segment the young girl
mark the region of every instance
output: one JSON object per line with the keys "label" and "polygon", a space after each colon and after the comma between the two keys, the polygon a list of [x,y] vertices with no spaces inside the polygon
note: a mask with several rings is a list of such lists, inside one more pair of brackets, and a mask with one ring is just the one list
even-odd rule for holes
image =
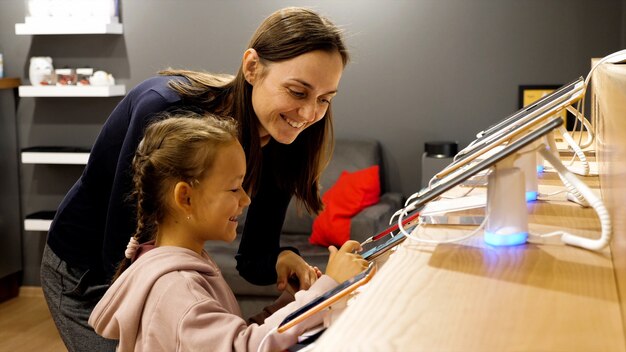
{"label": "young girl", "polygon": [[[307,290],[296,293],[295,300],[265,319],[264,324],[247,325],[243,319],[235,297],[222,277],[219,269],[203,250],[206,240],[233,241],[236,235],[237,219],[251,202],[242,185],[246,171],[245,154],[238,140],[236,124],[233,120],[190,114],[183,116],[171,116],[148,127],[133,159],[134,181],[138,215],[136,231],[130,241],[114,282],[96,306],[89,319],[96,332],[106,338],[119,340],[118,351],[183,351],[200,350],[223,351],[256,351],[264,339],[262,347],[268,350],[283,349],[293,344],[304,330],[320,323],[323,317],[318,315],[282,334],[271,332],[289,313],[364,269],[368,263],[354,252],[360,245],[352,240],[338,250],[331,246],[327,272]],[[294,298],[285,293],[275,305],[283,305]]]}

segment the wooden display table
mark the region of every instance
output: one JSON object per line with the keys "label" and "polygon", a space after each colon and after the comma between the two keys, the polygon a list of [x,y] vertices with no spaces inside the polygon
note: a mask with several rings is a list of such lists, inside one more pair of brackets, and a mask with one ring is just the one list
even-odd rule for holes
{"label": "wooden display table", "polygon": [[[391,256],[363,291],[330,326],[314,347],[318,351],[626,351],[626,176],[626,65],[602,64],[593,74],[592,82],[594,97],[592,101],[597,136],[596,141],[599,176],[581,178],[602,197],[610,213],[613,227],[611,246],[598,253],[562,244],[558,237],[531,238],[527,244],[513,247],[492,247],[484,243],[480,234],[460,243],[431,246],[407,240]],[[561,194],[544,201],[529,204],[529,221],[531,233],[543,234],[563,230],[585,237],[598,238],[601,226],[593,209],[581,207],[565,200],[565,195]],[[439,239],[458,237],[472,229],[456,227],[426,226],[419,235]],[[540,181],[540,193],[546,194],[563,187],[556,174],[547,173]]]}
{"label": "wooden display table", "polygon": [[[364,290],[330,326],[318,342],[315,350],[334,351],[626,351],[621,310],[610,248],[597,252],[561,244],[559,237],[532,237],[527,244],[510,247],[492,247],[483,242],[482,231],[470,239],[454,244],[426,245],[408,239],[391,256]],[[528,204],[530,233],[542,234],[563,230],[585,237],[598,238],[600,225],[594,210],[566,201],[564,193]],[[421,229],[418,236],[440,239],[459,237],[473,229],[468,227],[432,225]],[[563,188],[555,173],[545,173],[540,182],[540,193],[547,194]],[[598,177],[584,177],[584,181],[599,192]]]}

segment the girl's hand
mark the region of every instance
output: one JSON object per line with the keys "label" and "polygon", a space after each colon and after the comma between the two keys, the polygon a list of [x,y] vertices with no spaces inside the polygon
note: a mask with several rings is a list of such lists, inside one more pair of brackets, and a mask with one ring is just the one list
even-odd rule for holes
{"label": "girl's hand", "polygon": [[319,278],[323,275],[323,274],[320,269],[316,266],[311,266],[311,267],[314,271],[318,279]]}
{"label": "girl's hand", "polygon": [[345,243],[339,250],[334,246],[329,246],[330,255],[326,271],[326,275],[331,276],[336,282],[340,283],[356,275],[366,269],[369,263],[360,255],[355,253],[362,250],[359,242],[351,240]]}
{"label": "girl's hand", "polygon": [[307,289],[314,283],[321,274],[321,273],[317,267],[312,267],[301,257],[295,253],[289,250],[284,250],[279,254],[276,265],[277,277],[277,288],[280,292],[286,290],[292,294],[300,290]]}

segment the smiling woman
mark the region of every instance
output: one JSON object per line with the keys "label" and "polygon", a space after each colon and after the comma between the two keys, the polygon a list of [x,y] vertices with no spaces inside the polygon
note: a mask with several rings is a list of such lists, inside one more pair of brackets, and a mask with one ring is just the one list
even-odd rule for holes
{"label": "smiling woman", "polygon": [[[343,63],[338,52],[313,51],[279,63],[265,63],[258,55],[254,49],[249,49],[244,53],[243,66],[247,82],[254,86],[252,97],[252,105],[261,125],[259,131],[261,139],[261,146],[267,144],[271,138],[282,144],[291,144],[304,129],[319,121],[325,116],[331,101],[337,91],[337,87],[343,71]],[[320,71],[325,71],[326,75],[318,75]]]}
{"label": "smiling woman", "polygon": [[[219,116],[231,116],[238,123],[238,138],[246,158],[242,189],[252,197],[236,259],[238,273],[249,282],[259,285],[276,284],[278,289],[291,291],[309,288],[318,278],[318,272],[300,257],[296,248],[279,246],[281,230],[290,199],[295,196],[310,213],[318,213],[323,207],[319,189],[319,178],[330,157],[333,145],[332,100],[336,93],[343,70],[349,59],[341,31],[329,20],[308,9],[291,7],[276,11],[263,21],[244,50],[239,70],[235,76],[169,69],[133,88],[109,116],[92,148],[86,169],[60,205],[50,230],[42,264],[42,284],[53,316],[70,350],[80,350],[86,345],[92,350],[112,350],[115,344],[96,335],[86,322],[93,307],[106,290],[118,264],[123,258],[128,239],[136,230],[137,221],[135,205],[126,201],[133,184],[129,170],[133,156],[146,128],[160,112],[183,108]],[[236,213],[228,213],[226,228],[233,224]],[[295,285],[288,284],[288,278],[297,278]],[[74,283],[71,289],[63,286],[68,282]]]}

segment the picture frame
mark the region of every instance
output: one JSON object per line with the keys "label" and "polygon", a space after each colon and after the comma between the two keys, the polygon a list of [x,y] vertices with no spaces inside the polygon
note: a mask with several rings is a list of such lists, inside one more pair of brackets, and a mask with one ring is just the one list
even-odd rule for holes
{"label": "picture frame", "polygon": [[[534,102],[540,98],[560,88],[563,85],[555,84],[536,84],[532,85],[519,85],[518,92],[518,108],[520,109]],[[568,131],[573,131],[575,123],[575,116],[571,113],[565,110],[563,110],[558,116],[562,118],[565,122],[565,126]]]}

